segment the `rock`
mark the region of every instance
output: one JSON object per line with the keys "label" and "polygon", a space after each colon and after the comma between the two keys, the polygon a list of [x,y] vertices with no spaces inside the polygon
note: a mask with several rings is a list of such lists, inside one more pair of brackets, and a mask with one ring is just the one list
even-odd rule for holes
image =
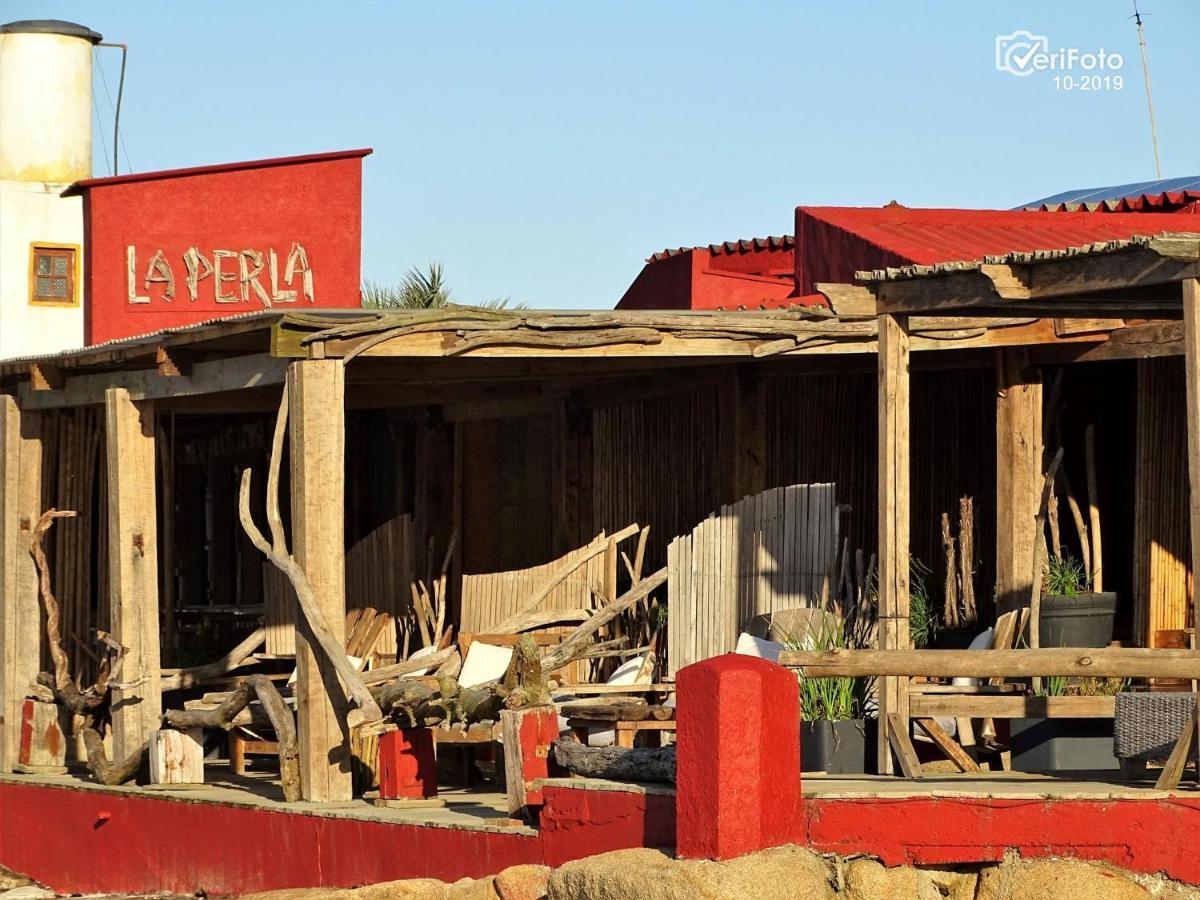
{"label": "rock", "polygon": [[445,888],[445,900],[498,900],[498,895],[494,886],[494,879],[489,877],[479,879],[463,878]]}
{"label": "rock", "polygon": [[686,860],[676,860],[661,851],[642,849],[616,851],[568,863],[551,874],[548,886],[548,900],[728,900],[834,900],[829,867],[821,857],[811,851],[793,846],[785,846],[722,862]]}
{"label": "rock", "polygon": [[1145,900],[1152,895],[1125,872],[1112,867],[1075,860],[1046,859],[1042,860],[1012,860],[984,870],[981,874],[976,896],[977,900]]}
{"label": "rock", "polygon": [[0,891],[4,891],[33,884],[33,880],[4,868],[0,866]]}
{"label": "rock", "polygon": [[496,892],[502,900],[545,900],[551,871],[547,866],[529,864],[513,866],[497,874],[494,881]]}
{"label": "rock", "polygon": [[420,878],[387,882],[351,889],[309,888],[286,889],[243,895],[240,900],[447,900],[448,885],[438,879]]}
{"label": "rock", "polygon": [[974,900],[976,879],[975,875],[937,870],[925,870],[905,866],[889,868],[872,859],[862,858],[850,861],[843,870],[843,890],[840,896],[848,900],[884,900],[902,897],[914,900]]}
{"label": "rock", "polygon": [[4,900],[53,900],[56,896],[55,892],[33,884],[27,884],[0,892],[0,897]]}

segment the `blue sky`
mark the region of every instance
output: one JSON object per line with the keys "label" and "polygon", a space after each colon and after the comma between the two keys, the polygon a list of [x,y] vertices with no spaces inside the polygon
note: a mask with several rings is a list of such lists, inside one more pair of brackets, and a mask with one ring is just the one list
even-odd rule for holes
{"label": "blue sky", "polygon": [[[75,2],[0,0],[0,20],[55,17],[81,22],[130,47],[122,132],[135,171],[363,146],[376,148],[365,162],[363,274],[370,279],[394,282],[407,267],[440,259],[460,302],[505,296],[538,307],[611,307],[654,249],[790,231],[797,204],[1007,207],[1061,190],[1155,177],[1131,5],[1127,0],[711,3],[633,2],[326,3],[308,2]],[[1164,177],[1200,172],[1200,4],[1190,0],[1144,0]],[[995,70],[995,38],[1021,28],[1047,37],[1051,45],[1122,53],[1124,90],[1061,91],[1046,71],[1022,78]],[[109,50],[102,62],[111,91],[116,88],[117,56]],[[103,131],[111,137],[111,111],[97,78]],[[108,172],[97,140],[96,174]]]}

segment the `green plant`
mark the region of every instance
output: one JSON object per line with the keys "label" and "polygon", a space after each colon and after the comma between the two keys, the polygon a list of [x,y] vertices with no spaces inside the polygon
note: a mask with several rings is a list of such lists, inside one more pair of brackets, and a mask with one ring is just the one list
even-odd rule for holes
{"label": "green plant", "polygon": [[1113,696],[1127,689],[1129,682],[1128,678],[1106,677],[1049,676],[1042,679],[1042,688],[1037,692],[1038,696],[1058,697],[1063,696]]}
{"label": "green plant", "polygon": [[1084,569],[1083,563],[1067,554],[1060,557],[1050,557],[1043,570],[1043,590],[1047,595],[1073,597],[1090,589],[1090,581]]}
{"label": "green plant", "polygon": [[[444,308],[455,303],[451,289],[445,280],[443,264],[431,261],[426,272],[413,267],[406,272],[398,285],[385,285],[370,281],[364,281],[361,287],[361,303],[364,308],[415,310]],[[509,307],[509,300],[505,298],[486,301],[478,305],[484,308],[497,309]],[[524,304],[517,304],[514,308],[524,308]]]}
{"label": "green plant", "polygon": [[[806,677],[798,675],[802,721],[837,721],[861,718],[869,688],[869,679],[845,676],[841,677]],[[826,651],[863,646],[863,639],[857,615],[841,618],[829,612],[820,617],[820,626],[808,628],[803,635],[783,634],[782,643],[790,650]]]}
{"label": "green plant", "polygon": [[938,605],[931,596],[928,579],[933,573],[921,560],[914,556],[910,560],[909,589],[910,598],[909,621],[910,637],[915,648],[920,649],[928,647],[936,637],[938,628]]}

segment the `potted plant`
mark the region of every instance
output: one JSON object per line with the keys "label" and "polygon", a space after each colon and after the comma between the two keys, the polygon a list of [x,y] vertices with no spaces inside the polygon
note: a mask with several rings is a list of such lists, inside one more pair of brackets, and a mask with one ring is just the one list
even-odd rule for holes
{"label": "potted plant", "polygon": [[[855,677],[800,677],[801,735],[801,770],[807,772],[824,772],[832,774],[861,774],[874,770],[876,722],[864,716],[870,679]],[[856,613],[844,618],[828,613],[804,636],[787,635],[783,642],[788,648],[820,651],[869,646],[869,626]]]}
{"label": "potted plant", "polygon": [[1093,591],[1091,579],[1080,561],[1069,555],[1051,556],[1043,571],[1043,590],[1039,620],[1040,643],[1041,647],[1105,647],[1112,641],[1117,596],[1115,592]]}
{"label": "potted plant", "polygon": [[[1105,771],[1120,769],[1119,762],[1114,753],[1112,718],[1090,719],[1041,719],[1027,718],[1011,720],[1011,736],[1012,766],[1014,770],[1028,772]],[[1054,676],[1042,679],[1042,687],[1036,696],[1113,696],[1126,688],[1128,679],[1114,678]]]}

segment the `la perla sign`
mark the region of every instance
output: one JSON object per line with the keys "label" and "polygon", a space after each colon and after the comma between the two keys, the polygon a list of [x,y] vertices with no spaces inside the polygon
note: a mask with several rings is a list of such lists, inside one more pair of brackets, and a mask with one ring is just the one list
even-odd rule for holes
{"label": "la perla sign", "polygon": [[177,270],[181,275],[189,301],[210,300],[218,304],[250,303],[252,299],[269,308],[277,304],[295,303],[301,297],[310,304],[314,302],[313,273],[304,247],[298,242],[293,242],[282,263],[275,248],[269,248],[264,252],[254,249],[231,250],[214,249],[207,256],[194,246],[182,253],[176,269],[164,251],[158,248],[149,258],[144,269],[140,268],[136,245],[127,245],[127,300],[130,305],[150,305],[155,298],[165,303],[173,303],[177,293]]}

